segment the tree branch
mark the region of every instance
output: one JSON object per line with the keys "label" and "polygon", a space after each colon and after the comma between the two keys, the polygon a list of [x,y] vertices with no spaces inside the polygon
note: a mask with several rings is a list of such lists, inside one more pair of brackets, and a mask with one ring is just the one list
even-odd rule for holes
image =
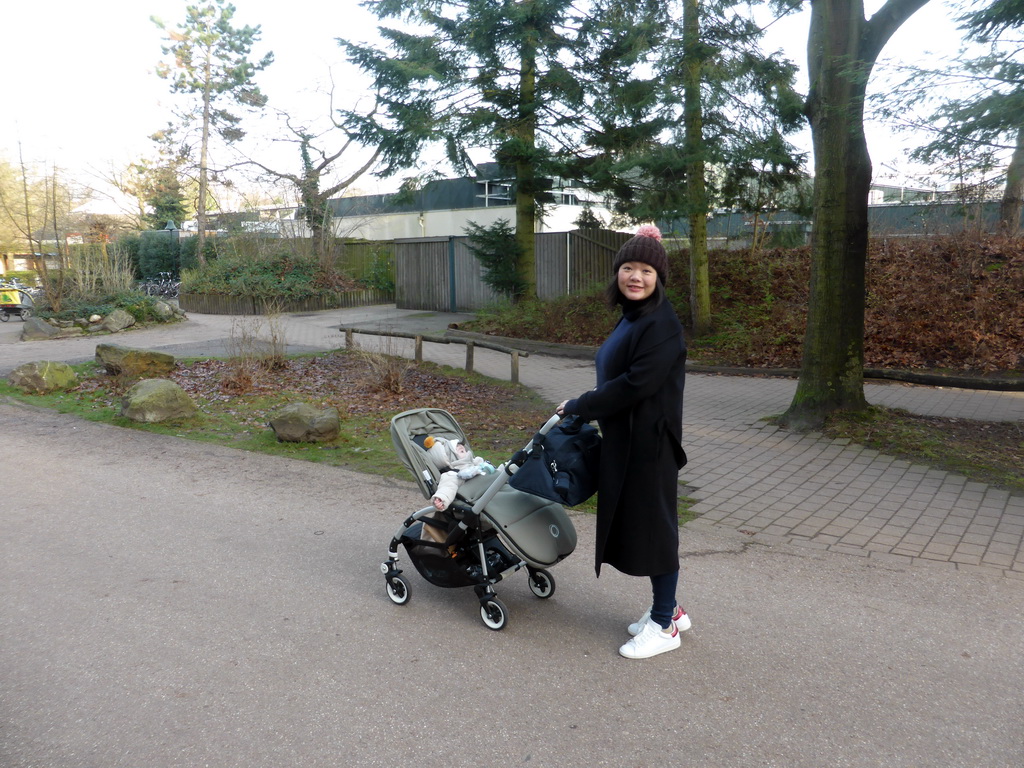
{"label": "tree branch", "polygon": [[860,53],[861,59],[872,64],[878,57],[887,42],[896,31],[903,24],[918,10],[930,0],[888,0],[866,23]]}

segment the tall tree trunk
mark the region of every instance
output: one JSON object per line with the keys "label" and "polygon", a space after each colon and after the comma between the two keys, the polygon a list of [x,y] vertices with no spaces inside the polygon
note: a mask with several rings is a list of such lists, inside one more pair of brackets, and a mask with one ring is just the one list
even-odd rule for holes
{"label": "tall tree trunk", "polygon": [[322,194],[318,193],[310,197],[307,217],[307,221],[312,233],[312,242],[319,265],[324,272],[332,272],[334,267],[333,246],[334,233],[330,226],[331,217],[329,211],[329,202]]}
{"label": "tall tree trunk", "polygon": [[1007,234],[1016,234],[1020,231],[1022,212],[1024,212],[1024,127],[1020,127],[1017,133],[1016,146],[1007,170],[1006,184],[1000,206],[1000,226]]}
{"label": "tall tree trunk", "polygon": [[[57,199],[58,189],[56,165],[53,171],[51,191],[48,195],[53,221],[55,249],[58,263],[58,273],[55,293],[60,297],[64,297],[70,264],[69,250],[66,236],[62,239],[58,222],[58,210]],[[62,303],[62,299],[57,302],[58,311]]]}
{"label": "tall tree trunk", "polygon": [[307,175],[303,179],[303,189],[300,202],[304,210],[304,219],[311,232],[311,242],[316,258],[323,269],[328,270],[332,265],[327,228],[328,214],[328,201],[319,191],[319,177]]}
{"label": "tall tree trunk", "polygon": [[211,118],[211,51],[207,48],[204,71],[203,112],[201,138],[198,199],[197,204],[197,257],[200,264],[205,266],[206,212],[206,201],[208,190],[208,152]]}
{"label": "tall tree trunk", "polygon": [[894,31],[928,0],[889,0],[869,21],[865,20],[862,0],[813,0],[808,45],[810,88],[805,109],[811,126],[814,157],[814,177],[810,291],[801,371],[796,394],[781,423],[798,430],[819,428],[828,414],[837,410],[861,410],[867,406],[863,388],[865,279],[868,238],[868,196],[872,170],[863,128],[863,108],[868,77],[879,52]]}
{"label": "tall tree trunk", "polygon": [[307,217],[307,223],[311,231],[311,239],[315,255],[319,264],[326,269],[328,262],[328,251],[324,224],[325,218],[321,209],[312,209],[312,211]]}
{"label": "tall tree trunk", "polygon": [[705,164],[702,157],[703,137],[703,114],[700,88],[703,58],[699,53],[699,0],[686,0],[684,7],[684,55],[686,59],[684,89],[684,123],[687,160],[686,177],[690,251],[690,293],[691,319],[694,336],[699,338],[710,333],[712,324],[709,282],[709,269],[707,235],[707,199],[705,183]]}
{"label": "tall tree trunk", "polygon": [[[51,307],[55,311],[61,311],[62,294],[52,289],[45,252],[43,254],[41,240],[37,252],[32,215],[32,208],[30,200],[27,170],[24,159],[21,142],[19,140],[18,149],[24,206],[25,228],[24,232],[27,240],[30,258],[35,265],[47,293],[47,297]],[[43,229],[45,229],[45,214],[46,208],[44,199],[44,212]]]}
{"label": "tall tree trunk", "polygon": [[518,272],[524,286],[526,297],[536,297],[535,250],[536,202],[537,186],[535,160],[536,138],[536,31],[527,28],[524,32],[520,61],[518,120],[514,129],[516,189],[515,194],[516,220],[516,237],[520,253]]}

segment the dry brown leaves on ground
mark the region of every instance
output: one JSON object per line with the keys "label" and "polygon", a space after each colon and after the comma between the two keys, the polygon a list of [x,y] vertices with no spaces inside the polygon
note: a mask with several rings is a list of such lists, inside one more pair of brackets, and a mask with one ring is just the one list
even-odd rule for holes
{"label": "dry brown leaves on ground", "polygon": [[[410,366],[403,375],[400,392],[381,388],[368,362],[357,355],[339,351],[317,356],[287,359],[270,370],[254,372],[247,396],[286,394],[311,402],[338,407],[341,412],[354,414],[363,413],[396,412],[411,408],[434,407],[457,411],[468,402],[480,407],[496,406],[509,398],[508,389],[499,385],[473,383],[461,378],[447,376],[428,366]],[[232,362],[210,359],[179,367],[171,378],[192,397],[212,401],[229,400],[238,394],[224,388],[231,378]]]}
{"label": "dry brown leaves on ground", "polygon": [[[871,368],[907,369],[936,369],[961,372],[1010,372],[1024,368],[1024,238],[977,235],[953,237],[873,239],[869,246],[865,316],[865,366]],[[715,252],[711,257],[714,312],[726,310],[743,324],[749,343],[719,352],[735,358],[723,364],[773,368],[799,368],[809,288],[810,252],[808,248],[762,252],[756,259],[742,252]]]}

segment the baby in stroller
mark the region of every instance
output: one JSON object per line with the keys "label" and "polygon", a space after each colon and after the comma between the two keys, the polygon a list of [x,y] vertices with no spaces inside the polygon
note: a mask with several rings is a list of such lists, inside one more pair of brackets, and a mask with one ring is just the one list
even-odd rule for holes
{"label": "baby in stroller", "polygon": [[496,469],[493,465],[481,458],[476,456],[465,442],[441,437],[427,436],[423,442],[423,446],[431,460],[441,473],[437,487],[432,497],[432,503],[439,512],[448,508],[455,498],[462,483],[476,476],[495,473]]}

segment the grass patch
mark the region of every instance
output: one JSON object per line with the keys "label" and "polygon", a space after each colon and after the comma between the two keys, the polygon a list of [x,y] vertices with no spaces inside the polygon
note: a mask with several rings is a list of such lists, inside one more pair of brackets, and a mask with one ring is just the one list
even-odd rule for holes
{"label": "grass patch", "polygon": [[822,433],[831,438],[844,438],[889,455],[962,475],[972,481],[989,484],[1017,493],[1024,493],[1024,425],[1013,422],[983,422],[916,415],[903,410],[873,406],[863,413],[833,413],[827,421]]}
{"label": "grass patch", "polygon": [[684,525],[689,522],[698,518],[698,516],[693,510],[693,506],[697,501],[684,493],[679,495],[677,511],[677,518],[680,526]]}

